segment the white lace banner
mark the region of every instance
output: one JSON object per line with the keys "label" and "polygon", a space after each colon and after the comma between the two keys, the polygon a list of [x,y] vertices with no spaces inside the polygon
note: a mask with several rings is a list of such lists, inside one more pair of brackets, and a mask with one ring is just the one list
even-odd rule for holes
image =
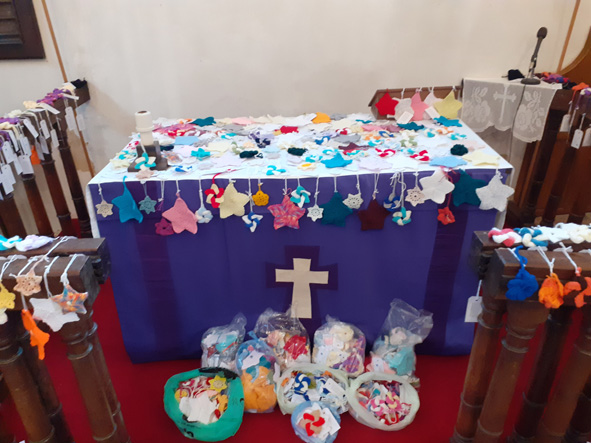
{"label": "white lace banner", "polygon": [[[506,79],[464,79],[462,120],[476,132],[481,132],[492,126],[501,131],[506,131],[514,125],[513,133],[515,137],[527,143],[536,141],[542,138],[547,115],[555,93],[562,86],[552,84],[542,83],[538,85],[524,85],[518,80],[510,81]],[[523,98],[519,104],[522,94]]]}

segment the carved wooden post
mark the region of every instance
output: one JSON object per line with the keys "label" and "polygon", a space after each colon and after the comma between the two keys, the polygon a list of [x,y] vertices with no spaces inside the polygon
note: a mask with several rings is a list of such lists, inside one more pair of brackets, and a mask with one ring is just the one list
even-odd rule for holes
{"label": "carved wooden post", "polygon": [[27,197],[32,211],[36,226],[40,235],[53,236],[53,231],[40,193],[37,184],[34,174],[21,174],[21,178],[26,191]]}
{"label": "carved wooden post", "polygon": [[561,308],[551,311],[547,321],[544,334],[529,381],[527,390],[522,397],[524,401],[512,435],[509,441],[515,443],[523,443],[533,441],[536,434],[537,427],[547,402],[554,380],[570,324],[570,318],[574,308],[570,306],[562,306]]}
{"label": "carved wooden post", "polygon": [[74,160],[68,142],[66,131],[59,128],[57,124],[53,126],[57,131],[59,142],[59,150],[66,174],[69,187],[78,218],[82,237],[90,237],[92,236],[89,216],[83,192]]}
{"label": "carved wooden post", "polygon": [[591,372],[591,306],[587,305],[582,308],[584,316],[580,334],[555,388],[551,399],[539,424],[535,443],[561,442],[565,434],[576,407],[578,398]]}
{"label": "carved wooden post", "polygon": [[22,348],[18,346],[13,326],[10,321],[0,327],[0,370],[4,374],[7,385],[24,426],[29,440],[36,443],[60,443],[55,435],[55,431],[47,415],[34,380],[25,361]]}
{"label": "carved wooden post", "polygon": [[0,185],[0,208],[0,213],[2,218],[4,233],[6,237],[19,236],[24,238],[27,234],[15,202],[13,193],[6,194]]}
{"label": "carved wooden post", "polygon": [[507,300],[507,307],[508,313],[506,329],[508,333],[502,343],[502,348],[489,387],[478,422],[474,442],[481,443],[489,443],[498,442],[502,433],[509,405],[512,398],[523,361],[528,350],[528,345],[537,328],[548,317],[548,309],[538,302],[518,302]]}
{"label": "carved wooden post", "polygon": [[75,231],[72,222],[71,217],[60,180],[55,165],[55,161],[51,153],[47,154],[44,154],[44,158],[41,162],[44,172],[48,187],[53,203],[62,231],[62,235],[71,236],[75,236]]}
{"label": "carved wooden post", "polygon": [[82,317],[81,321],[85,322],[86,327],[88,331],[88,340],[92,347],[93,354],[99,375],[99,379],[100,383],[103,388],[117,431],[118,441],[122,443],[127,443],[131,441],[125,425],[121,410],[121,406],[119,402],[114,388],[112,382],[97,333],[98,328],[96,324],[93,320],[93,311],[89,310],[87,315]]}
{"label": "carved wooden post", "polygon": [[119,443],[116,426],[113,421],[111,413],[102,385],[93,354],[93,347],[87,340],[88,332],[84,320],[72,323],[65,324],[59,332],[68,349],[68,356],[74,369],[79,387],[84,401],[95,442]]}
{"label": "carved wooden post", "polygon": [[580,396],[568,430],[565,436],[565,443],[587,443],[591,438],[591,376],[590,376]]}
{"label": "carved wooden post", "polygon": [[507,302],[503,300],[495,300],[493,295],[487,294],[485,289],[483,300],[483,311],[480,317],[471,353],[463,390],[461,397],[461,402],[453,437],[450,442],[456,443],[469,442],[474,437],[476,430],[476,425],[488,387],[494,364],[494,360],[498,345],[498,339]]}
{"label": "carved wooden post", "polygon": [[47,414],[55,430],[57,440],[61,443],[70,443],[74,441],[64,416],[61,403],[58,397],[44,361],[38,359],[38,349],[30,347],[30,333],[24,328],[19,311],[13,311],[7,313],[16,326],[17,339],[23,351],[23,355],[32,376],[36,383]]}

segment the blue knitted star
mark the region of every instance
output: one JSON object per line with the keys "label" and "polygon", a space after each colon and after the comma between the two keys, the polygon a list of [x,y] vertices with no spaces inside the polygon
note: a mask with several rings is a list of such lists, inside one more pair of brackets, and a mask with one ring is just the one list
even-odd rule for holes
{"label": "blue knitted star", "polygon": [[152,199],[147,195],[144,199],[139,202],[139,209],[143,211],[147,214],[149,214],[155,212],[155,207],[157,203],[157,201]]}
{"label": "blue knitted star", "polygon": [[343,202],[341,195],[336,191],[333,196],[329,202],[319,206],[324,209],[323,210],[322,224],[331,224],[344,227],[346,217],[351,214],[353,210],[346,206]]}
{"label": "blue knitted star", "polygon": [[328,160],[322,160],[321,162],[328,168],[344,167],[352,163],[352,160],[345,160],[340,153],[336,153],[334,157]]}
{"label": "blue knitted star", "polygon": [[402,128],[403,129],[409,130],[413,130],[417,131],[425,128],[425,126],[421,124],[417,124],[416,122],[409,122],[411,123],[401,124],[403,123],[398,123],[398,126]]}
{"label": "blue knitted star", "polygon": [[522,301],[529,298],[535,294],[539,287],[536,277],[531,274],[524,268],[527,263],[527,258],[518,253],[522,246],[520,246],[514,250],[520,262],[520,268],[515,278],[508,282],[507,285],[508,289],[506,293],[506,299],[513,300]]}
{"label": "blue knitted star", "polygon": [[462,159],[455,156],[446,156],[444,157],[440,157],[432,159],[429,164],[431,166],[439,166],[451,168],[455,168],[459,166],[465,165],[468,163]]}
{"label": "blue knitted star", "polygon": [[206,126],[213,125],[216,123],[214,117],[207,117],[205,118],[201,118],[203,119],[198,118],[191,122],[191,124],[193,124],[203,127],[201,126]]}
{"label": "blue knitted star", "polygon": [[195,152],[195,150],[191,152],[191,156],[195,157],[200,160],[203,160],[211,156],[211,153],[207,151],[200,147]]}
{"label": "blue knitted star", "polygon": [[128,221],[134,219],[141,223],[143,220],[143,215],[139,210],[136,203],[127,187],[125,182],[126,176],[123,179],[123,185],[124,189],[123,194],[113,199],[112,202],[119,210],[119,214],[120,222],[123,223]]}
{"label": "blue knitted star", "polygon": [[460,170],[460,178],[456,184],[455,182],[455,187],[452,193],[454,206],[459,206],[464,203],[478,206],[482,202],[476,193],[476,189],[486,186],[487,183],[483,180],[475,179],[473,178],[463,170]]}
{"label": "blue knitted star", "polygon": [[444,126],[451,127],[449,126],[461,127],[462,125],[459,121],[459,119],[449,119],[443,116],[442,116],[435,118],[434,121]]}

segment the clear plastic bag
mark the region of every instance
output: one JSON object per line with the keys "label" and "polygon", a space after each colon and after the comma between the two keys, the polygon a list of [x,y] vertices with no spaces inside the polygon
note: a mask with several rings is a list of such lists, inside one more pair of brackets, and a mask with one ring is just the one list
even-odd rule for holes
{"label": "clear plastic bag", "polygon": [[277,312],[269,308],[258,317],[254,330],[257,337],[265,341],[273,350],[276,356],[282,371],[291,366],[297,363],[310,363],[311,359],[310,344],[308,333],[299,319],[291,315],[291,308],[285,313]]}
{"label": "clear plastic bag", "polygon": [[414,350],[414,346],[424,341],[433,327],[432,313],[422,310],[418,310],[402,300],[395,299],[391,302],[389,312],[383,324],[381,333],[374,343],[371,354],[371,361],[367,368],[368,371],[389,373],[408,377],[413,380],[416,363],[416,356]]}
{"label": "clear plastic bag", "polygon": [[[420,407],[420,402],[418,394],[414,387],[403,378],[390,374],[368,372],[363,374],[352,381],[347,393],[347,397],[349,404],[349,413],[359,422],[369,427],[386,431],[393,431],[400,430],[412,423]],[[388,413],[388,424],[385,419],[384,411]],[[376,391],[380,394],[375,395]]]}
{"label": "clear plastic bag", "polygon": [[306,401],[319,401],[330,405],[339,413],[347,412],[348,408],[346,393],[349,383],[348,377],[344,372],[315,364],[297,364],[283,372],[277,383],[277,398],[279,406],[283,414],[292,414],[298,405]]}
{"label": "clear plastic bag", "polygon": [[277,402],[277,398],[275,392],[275,381],[280,377],[280,370],[273,352],[271,348],[263,341],[259,339],[254,339],[242,343],[238,349],[236,362],[237,370],[243,385],[244,395],[244,407],[246,412],[257,413],[261,413],[272,412]]}
{"label": "clear plastic bag", "polygon": [[313,362],[317,364],[328,366],[330,368],[341,370],[351,376],[358,376],[363,372],[364,368],[365,351],[366,343],[365,335],[356,327],[351,324],[339,321],[327,315],[326,322],[314,334]]}
{"label": "clear plastic bag", "polygon": [[202,367],[221,367],[236,371],[236,355],[239,345],[244,341],[246,321],[245,317],[242,313],[238,313],[234,318],[230,324],[210,328],[204,332],[201,342],[202,353]]}
{"label": "clear plastic bag", "polygon": [[340,417],[336,410],[331,406],[325,403],[308,401],[298,405],[291,417],[292,426],[296,435],[302,440],[307,443],[331,443],[335,441],[340,427]]}

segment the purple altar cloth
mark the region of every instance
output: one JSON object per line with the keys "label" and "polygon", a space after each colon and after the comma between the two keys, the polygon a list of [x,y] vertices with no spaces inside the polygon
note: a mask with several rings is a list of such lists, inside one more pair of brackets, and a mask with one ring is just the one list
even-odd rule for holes
{"label": "purple altar cloth", "polygon": [[[356,212],[348,217],[344,228],[315,222],[305,216],[300,220],[300,229],[273,229],[273,218],[266,207],[255,207],[255,211],[264,216],[256,231],[252,234],[239,216],[221,220],[214,209],[214,218],[209,224],[199,224],[197,234],[184,233],[165,237],[155,234],[154,224],[161,220],[161,212],[145,215],[143,223],[132,222],[120,223],[116,206],[112,217],[96,217],[100,234],[107,239],[112,261],[112,282],[126,350],[134,363],[141,362],[199,357],[201,336],[208,327],[229,323],[237,312],[243,312],[248,320],[247,330],[252,329],[259,314],[268,307],[284,312],[291,302],[291,284],[274,284],[274,268],[292,268],[292,258],[312,258],[311,270],[330,270],[329,286],[312,285],[312,319],[303,321],[311,336],[327,315],[355,324],[366,334],[369,344],[378,335],[392,299],[397,298],[434,313],[434,328],[426,342],[419,346],[419,352],[433,354],[469,354],[475,325],[464,321],[467,298],[475,294],[478,285],[477,276],[469,269],[467,261],[473,231],[491,229],[497,211],[483,211],[474,206],[451,207],[456,223],[445,226],[436,220],[438,205],[429,202],[413,208],[408,202],[405,207],[412,210],[412,223],[402,227],[387,219],[383,231],[362,231]],[[179,179],[181,195],[193,211],[199,207],[198,181]],[[264,191],[270,195],[271,204],[280,202],[285,181],[281,178],[264,180]],[[327,202],[335,191],[333,177],[320,178],[318,205]],[[349,193],[356,193],[356,176],[338,176],[338,190],[344,198]],[[369,202],[374,183],[373,173],[359,176],[365,208]],[[121,182],[102,182],[103,197],[109,202],[124,190]],[[164,210],[170,208],[175,201],[176,183],[168,181],[165,186]],[[382,201],[390,193],[389,174],[381,174],[378,201]],[[126,181],[136,202],[144,199],[144,190],[140,182]],[[469,169],[469,175],[489,181],[494,174],[494,169]],[[156,201],[160,195],[160,181],[148,181],[147,194]],[[100,203],[98,185],[90,183],[89,190],[94,204]],[[313,193],[316,178],[301,178],[301,184]],[[247,180],[238,178],[234,184],[239,192],[247,192]],[[415,176],[405,172],[406,189],[414,187]],[[203,189],[209,188],[212,179],[203,178]],[[222,177],[215,182],[225,187],[228,181]],[[297,186],[295,179],[289,179],[291,189]]]}

